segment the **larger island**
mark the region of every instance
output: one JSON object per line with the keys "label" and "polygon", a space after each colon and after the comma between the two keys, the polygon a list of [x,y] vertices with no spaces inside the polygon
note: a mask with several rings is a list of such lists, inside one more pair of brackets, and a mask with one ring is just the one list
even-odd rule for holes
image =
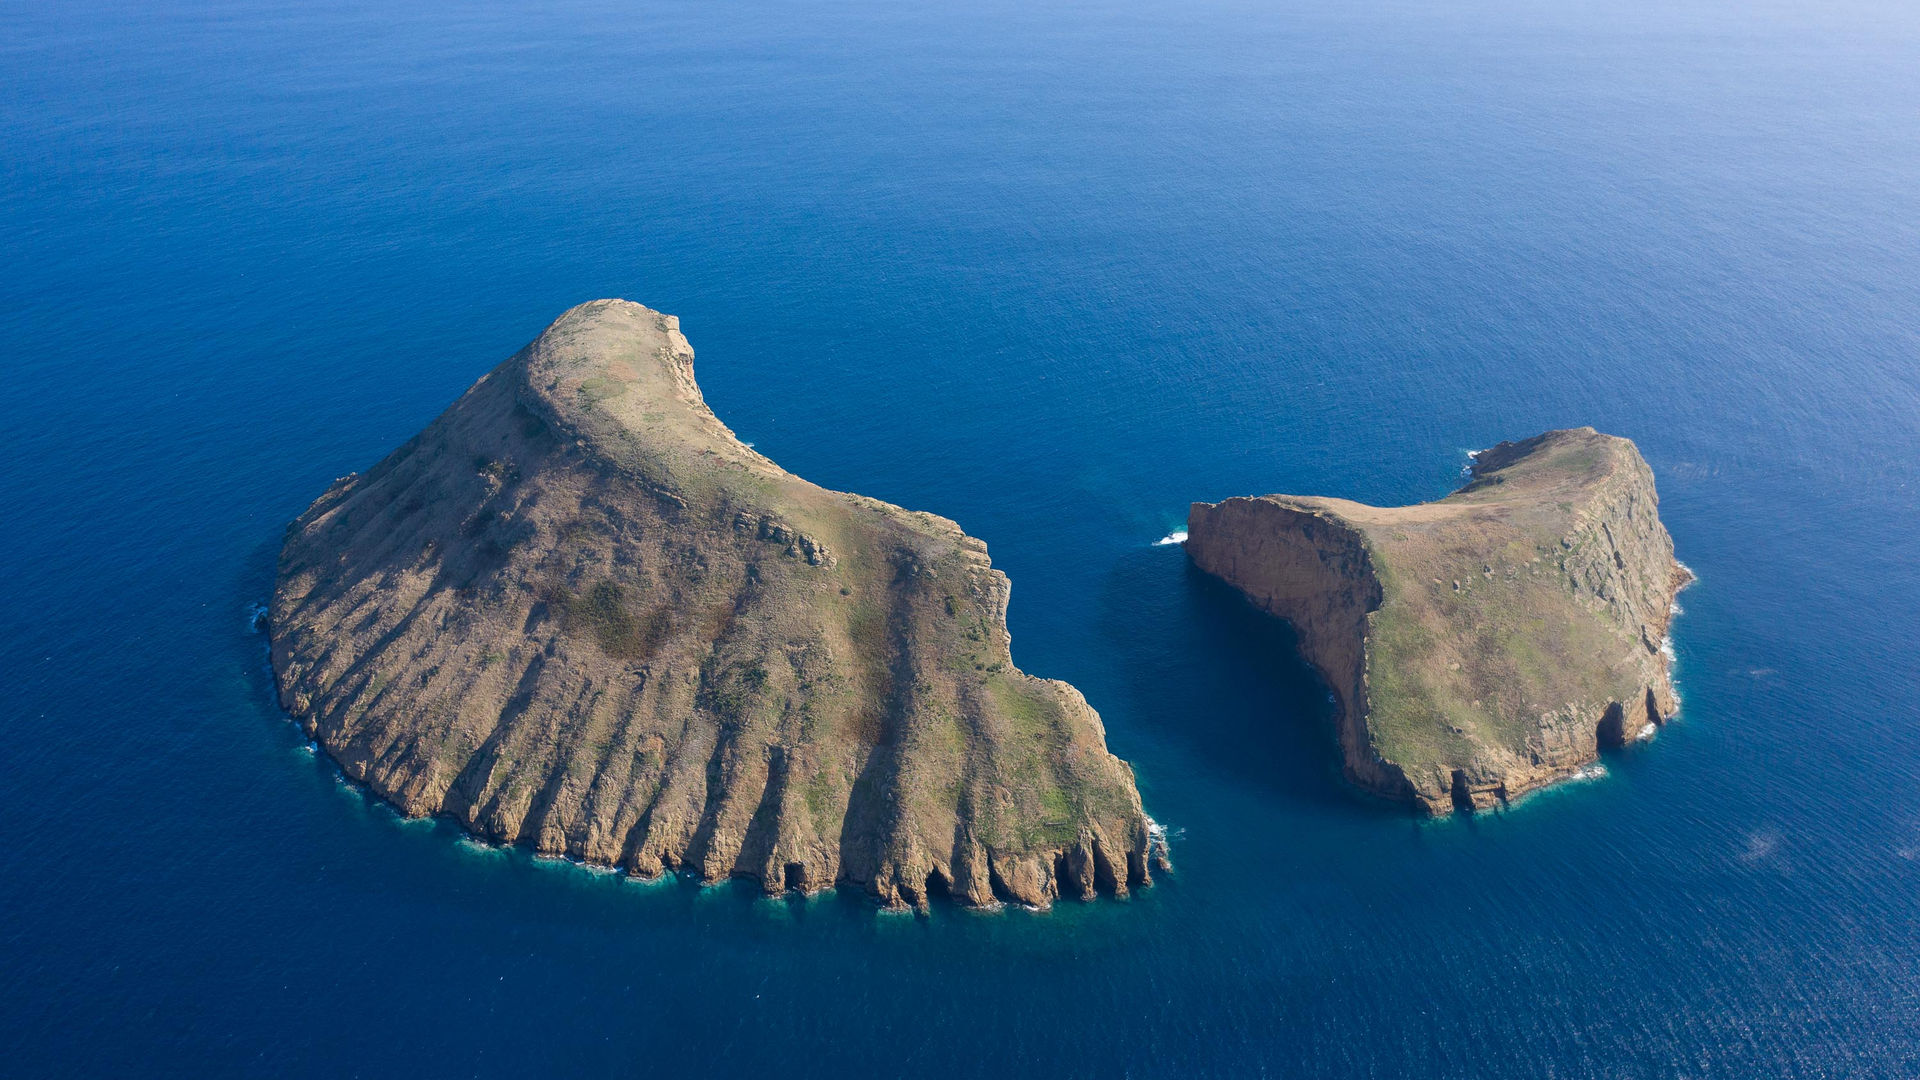
{"label": "larger island", "polygon": [[1345,774],[1363,789],[1431,812],[1489,808],[1583,769],[1603,750],[1652,731],[1677,709],[1665,639],[1676,593],[1689,579],[1659,518],[1653,474],[1631,442],[1581,427],[1500,444],[1474,457],[1470,482],[1441,501],[1383,508],[1337,498],[1271,495],[1192,505],[1186,549],[1196,566],[1239,588],[1255,605],[1294,624],[1304,657],[1320,672],[1336,700]]}
{"label": "larger island", "polygon": [[626,301],[600,300],[568,310],[529,346],[487,374],[429,427],[364,474],[338,480],[288,529],[270,610],[273,664],[282,703],[345,771],[410,815],[448,815],[484,837],[650,876],[680,867],[701,878],[754,877],[771,893],[858,884],[889,905],[923,907],[940,892],[974,906],[1124,893],[1147,883],[1161,855],[1128,766],[1107,751],[1100,718],[1069,684],[1026,676],[1011,664],[1005,617],[1009,585],[978,542],[949,520],[805,482],[743,444],[709,411],[693,378],[693,353],[674,318]]}

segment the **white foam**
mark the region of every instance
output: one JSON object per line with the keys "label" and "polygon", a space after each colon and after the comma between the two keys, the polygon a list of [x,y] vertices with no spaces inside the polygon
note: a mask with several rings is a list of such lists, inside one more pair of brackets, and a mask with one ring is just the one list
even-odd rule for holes
{"label": "white foam", "polygon": [[1158,540],[1154,542],[1154,546],[1163,546],[1181,544],[1187,541],[1189,534],[1185,528],[1175,530]]}
{"label": "white foam", "polygon": [[609,876],[621,873],[620,869],[590,862],[580,857],[569,854],[544,854],[535,852],[532,859],[537,864],[554,868],[576,870],[587,874]]}
{"label": "white foam", "polygon": [[1184,829],[1178,828],[1170,829],[1148,816],[1147,821],[1147,828],[1150,840],[1163,844],[1180,841],[1185,835]]}
{"label": "white foam", "polygon": [[1640,730],[1635,739],[1642,741],[1651,739],[1657,731],[1657,724],[1648,721]]}
{"label": "white foam", "polygon": [[1780,850],[1780,836],[1772,830],[1763,830],[1748,833],[1746,850],[1737,856],[1742,863],[1753,864],[1771,860]]}

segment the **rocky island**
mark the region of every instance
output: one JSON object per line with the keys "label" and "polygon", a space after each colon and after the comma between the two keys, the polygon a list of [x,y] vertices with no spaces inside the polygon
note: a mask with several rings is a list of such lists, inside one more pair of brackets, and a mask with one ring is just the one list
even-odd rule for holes
{"label": "rocky island", "polygon": [[938,892],[974,906],[1124,893],[1147,883],[1162,855],[1126,764],[1107,752],[1100,718],[1071,686],[1014,669],[1004,617],[1010,588],[980,543],[949,520],[805,482],[738,441],[704,404],[677,320],[633,303],[603,299],[568,310],[530,345],[486,375],[422,432],[364,474],[339,479],[288,529],[269,612],[272,662],[282,704],[344,770],[409,815],[448,815],[485,838],[650,876],[681,868],[705,880],[750,876],[770,894],[856,883],[890,906],[924,906]]}
{"label": "rocky island", "polygon": [[1658,517],[1654,477],[1632,442],[1582,427],[1501,444],[1476,456],[1466,486],[1436,502],[1388,509],[1335,498],[1271,495],[1192,505],[1186,549],[1196,566],[1238,588],[1258,607],[1294,624],[1302,653],[1326,681],[1336,699],[1345,775],[1370,792],[1433,812],[1489,808],[1578,771],[1605,749],[1650,732],[1677,709],[1664,642],[1676,592],[1689,580]]}

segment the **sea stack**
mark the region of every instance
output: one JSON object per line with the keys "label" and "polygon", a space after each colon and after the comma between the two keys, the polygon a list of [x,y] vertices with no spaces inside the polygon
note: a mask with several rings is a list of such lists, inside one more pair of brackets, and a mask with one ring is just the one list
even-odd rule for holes
{"label": "sea stack", "polygon": [[1337,498],[1268,495],[1192,505],[1186,549],[1196,566],[1238,588],[1258,607],[1295,625],[1302,653],[1327,682],[1337,702],[1345,774],[1365,790],[1433,813],[1492,807],[1581,770],[1605,749],[1650,733],[1677,710],[1665,640],[1676,592],[1690,580],[1659,517],[1653,473],[1630,441],[1581,427],[1501,444],[1474,457],[1468,484],[1440,501],[1405,507],[1376,507]]}
{"label": "sea stack", "polygon": [[339,479],[288,528],[270,612],[273,664],[282,704],[344,770],[409,815],[448,815],[485,838],[650,876],[681,868],[703,879],[754,877],[770,894],[856,883],[890,906],[922,906],[937,892],[974,906],[1115,894],[1146,884],[1160,855],[1128,765],[1107,752],[1101,720],[1073,687],[1014,669],[1004,617],[1010,589],[981,544],[947,519],[820,487],[792,475],[736,439],[705,405],[677,319],[624,300],[599,300],[568,310],[530,345],[486,375],[426,429],[364,474]]}

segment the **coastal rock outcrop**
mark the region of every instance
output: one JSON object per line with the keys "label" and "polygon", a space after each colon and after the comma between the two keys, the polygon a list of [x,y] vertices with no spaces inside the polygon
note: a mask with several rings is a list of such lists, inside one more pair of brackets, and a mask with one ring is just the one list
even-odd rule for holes
{"label": "coastal rock outcrop", "polygon": [[1476,455],[1467,485],[1438,502],[1386,509],[1335,498],[1268,495],[1192,505],[1186,549],[1196,566],[1238,588],[1258,607],[1295,625],[1303,655],[1322,675],[1336,699],[1345,774],[1368,791],[1439,813],[1455,808],[1486,809],[1578,771],[1601,751],[1649,733],[1677,710],[1665,640],[1676,592],[1690,580],[1661,524],[1652,472],[1630,441],[1582,427],[1505,443]]}
{"label": "coastal rock outcrop", "polygon": [[1014,669],[1005,621],[1009,582],[953,521],[807,483],[738,441],[704,404],[678,320],[626,301],[599,300],[569,310],[526,348],[486,375],[426,429],[364,474],[339,479],[288,528],[269,614],[273,665],[282,704],[341,767],[409,815],[448,815],[483,837],[649,876],[681,868],[705,879],[752,877],[770,894],[856,883],[891,906],[923,906],[937,892],[974,905],[1124,893],[1147,883],[1161,853],[1127,765],[1106,751],[1101,720],[1073,687]]}

